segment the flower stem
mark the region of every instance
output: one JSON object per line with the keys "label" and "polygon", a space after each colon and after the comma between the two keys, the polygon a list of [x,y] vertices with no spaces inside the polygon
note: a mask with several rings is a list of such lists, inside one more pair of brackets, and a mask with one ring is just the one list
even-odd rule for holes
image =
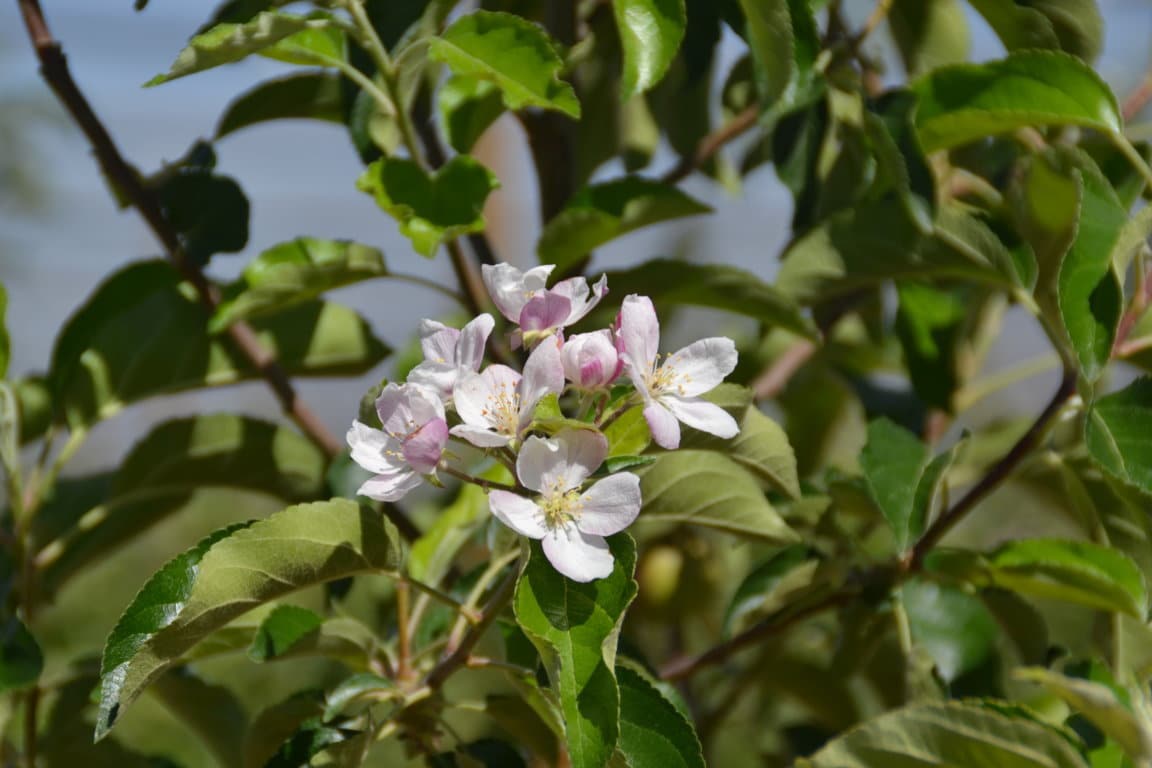
{"label": "flower stem", "polygon": [[447,474],[460,480],[466,482],[479,486],[486,491],[497,490],[502,490],[512,492],[518,492],[522,490],[516,486],[489,480],[472,475],[447,465],[443,465],[439,468]]}

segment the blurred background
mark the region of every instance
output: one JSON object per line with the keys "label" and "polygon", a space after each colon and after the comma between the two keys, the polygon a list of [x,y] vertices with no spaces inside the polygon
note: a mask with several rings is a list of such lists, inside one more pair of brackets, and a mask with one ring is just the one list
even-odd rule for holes
{"label": "blurred background", "polygon": [[[0,280],[8,290],[13,377],[46,369],[57,330],[103,277],[127,262],[159,255],[157,245],[134,211],[118,211],[85,142],[42,83],[15,2],[0,1]],[[54,32],[64,45],[75,77],[129,160],[146,173],[182,156],[197,139],[210,137],[225,106],[246,88],[289,69],[259,56],[148,90],[140,85],[168,66],[214,5],[190,0],[154,0],[144,13],[133,12],[131,0],[42,0]],[[302,235],[352,239],[383,248],[391,268],[440,281],[453,280],[445,253],[430,261],[418,256],[372,199],[354,188],[362,167],[342,125],[283,120],[239,132],[217,143],[218,170],[239,180],[252,204],[250,244],[243,254],[216,256],[210,269],[215,278],[232,279],[252,256],[275,244]],[[661,254],[732,263],[771,278],[788,235],[792,199],[767,165],[747,178],[741,190],[726,189],[699,175],[685,182],[686,191],[715,208],[715,214],[645,229],[598,251],[592,269],[619,267]],[[199,536],[225,522],[259,514],[267,500],[252,498],[240,507],[204,497],[195,512],[166,521],[115,560],[65,592],[40,621],[52,657],[66,660],[98,646],[148,572]],[[501,179],[504,188],[491,198],[488,214],[493,242],[500,258],[526,267],[536,263],[534,248],[539,229],[535,187],[522,132],[507,116],[487,134],[478,153]],[[261,383],[138,404],[99,426],[73,466],[75,472],[109,468],[155,422],[188,413],[227,409],[276,419],[278,407]],[[440,294],[406,284],[379,280],[339,290],[335,298],[360,310],[381,338],[400,350],[409,343],[419,318],[455,312]],[[1121,98],[1139,85],[1150,67],[1152,0],[1100,0],[1106,23],[1105,48],[1097,67]],[[367,386],[390,373],[391,361],[363,379],[300,382],[301,392],[335,433],[343,435]],[[987,364],[992,371],[1047,352],[1047,342],[1025,317],[1012,315]],[[984,421],[1018,409],[1030,413],[1047,400],[1055,374],[1035,377],[983,402],[968,418]],[[124,723],[124,738],[143,747],[164,744],[173,725],[157,708],[138,707]],[[679,314],[672,335],[697,337],[719,330],[735,336],[752,329],[719,312],[693,311]],[[981,19],[971,14],[973,57],[982,60],[1003,55],[1001,46]],[[300,680],[268,677],[251,680],[265,689],[248,703],[297,690]],[[656,175],[676,162],[667,147],[655,157],[651,170]],[[846,7],[858,21],[870,11],[872,0],[851,0]],[[731,46],[713,76],[722,81],[733,61]],[[623,172],[610,164],[598,172],[603,179]],[[189,745],[188,765],[204,759]]]}

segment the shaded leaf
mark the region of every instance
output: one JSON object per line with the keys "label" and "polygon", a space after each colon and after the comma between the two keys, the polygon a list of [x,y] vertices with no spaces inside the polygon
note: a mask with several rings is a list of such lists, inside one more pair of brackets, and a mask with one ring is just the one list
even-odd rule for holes
{"label": "shaded leaf", "polygon": [[[746,405],[748,398],[744,397],[736,407],[729,409],[720,400],[725,384],[704,395],[705,399],[725,407],[737,419],[741,431],[732,439],[719,438],[687,427],[682,434],[681,448],[698,448],[722,452],[763,482],[765,486],[794,499],[801,495],[796,455],[783,428],[754,405]],[[744,395],[751,395],[746,389],[740,387]]]}
{"label": "shaded leaf", "polygon": [[25,688],[36,683],[43,669],[44,659],[39,644],[20,619],[14,616],[7,616],[0,625],[0,691]]}
{"label": "shaded leaf", "polygon": [[811,584],[819,562],[807,544],[796,544],[787,547],[766,560],[749,573],[739,585],[727,609],[723,623],[725,636],[730,636],[752,619],[777,610],[788,604],[797,592],[804,590]]}
{"label": "shaded leaf", "polygon": [[24,377],[13,383],[13,391],[16,397],[19,410],[20,434],[21,443],[26,444],[44,435],[52,423],[53,418],[51,393],[47,381],[43,376],[34,375]]}
{"label": "shaded leaf", "polygon": [[912,77],[943,66],[965,62],[968,58],[970,43],[970,35],[963,7],[958,0],[895,0],[888,15],[888,24],[904,64],[905,71]]}
{"label": "shaded leaf", "polygon": [[205,265],[215,253],[241,251],[247,245],[249,234],[249,201],[237,182],[229,177],[215,174],[204,168],[183,169],[165,178],[157,189],[159,202],[170,225],[177,233],[188,258],[196,265]]}
{"label": "shaded leaf", "polygon": [[1096,400],[1090,407],[1085,423],[1085,444],[1092,459],[1107,472],[1118,479],[1147,493],[1152,493],[1152,445],[1147,438],[1152,427],[1152,379],[1144,377],[1133,382],[1123,389]]}
{"label": "shaded leaf", "polygon": [[172,671],[159,677],[148,690],[156,698],[207,746],[220,765],[239,765],[242,758],[244,741],[248,723],[247,714],[242,705],[226,687],[208,683],[184,669]]}
{"label": "shaded leaf", "polygon": [[397,693],[394,681],[372,673],[358,673],[345,679],[329,692],[326,697],[323,716],[326,721],[331,720],[345,709],[348,705],[361,698],[375,697],[379,698]]}
{"label": "shaded leaf", "polygon": [[470,77],[452,76],[440,87],[437,96],[437,106],[440,124],[451,147],[460,153],[470,152],[477,141],[491,125],[505,110],[499,88],[489,81]]}
{"label": "shaded leaf", "polygon": [[8,299],[6,290],[3,284],[0,282],[0,380],[7,377],[10,355],[10,337],[7,329],[6,316]]}
{"label": "shaded leaf", "polygon": [[[443,509],[432,524],[412,545],[407,561],[408,573],[416,580],[436,585],[449,571],[459,549],[489,518],[487,495],[479,486],[464,483],[452,504]],[[485,473],[489,479],[505,483],[512,478],[505,468],[499,467],[498,476],[493,477],[494,472]]]}
{"label": "shaded leaf", "polygon": [[895,322],[895,330],[902,347],[909,375],[917,395],[927,405],[951,413],[954,407],[953,400],[959,384],[959,363],[957,346],[961,342],[969,308],[965,293],[959,290],[943,290],[919,283],[899,282],[897,286],[899,306]]}
{"label": "shaded leaf", "polygon": [[237,97],[229,104],[217,123],[215,134],[217,140],[242,129],[268,121],[284,119],[311,119],[335,123],[343,122],[346,109],[344,90],[340,76],[323,72],[305,72],[263,82]]}
{"label": "shaded leaf", "polygon": [[705,764],[701,746],[691,722],[659,688],[632,667],[616,666],[620,698],[620,732],[618,748],[631,768],[704,768]]}
{"label": "shaded leaf", "polygon": [[746,34],[756,68],[756,77],[763,110],[779,114],[809,97],[814,90],[816,59],[820,50],[818,31],[811,7],[807,0],[739,0],[746,19]]}
{"label": "shaded leaf", "polygon": [[319,634],[319,629],[324,622],[323,617],[308,609],[292,605],[282,605],[276,607],[259,626],[248,651],[248,657],[256,662],[265,662],[285,654],[310,635]]}
{"label": "shaded leaf", "polygon": [[860,463],[870,494],[891,527],[899,550],[903,551],[922,533],[925,523],[924,510],[915,504],[917,487],[921,474],[929,460],[929,450],[917,437],[887,419],[880,419],[869,423],[868,440],[860,457]]}
{"label": "shaded leaf", "polygon": [[686,31],[687,13],[684,0],[613,0],[612,4],[623,49],[624,67],[620,87],[620,98],[625,101],[637,94],[647,91],[662,79],[675,57]]}
{"label": "shaded leaf", "polygon": [[1096,0],[1031,0],[1026,6],[1011,0],[969,0],[970,4],[981,14],[1009,51],[1033,48],[1061,49],[1088,61],[1095,59],[1099,52],[1103,36],[1103,22]]}

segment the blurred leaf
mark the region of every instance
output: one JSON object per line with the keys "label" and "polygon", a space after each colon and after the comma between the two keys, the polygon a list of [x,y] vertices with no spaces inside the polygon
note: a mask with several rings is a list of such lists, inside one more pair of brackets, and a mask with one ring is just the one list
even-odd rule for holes
{"label": "blurred leaf", "polygon": [[[194,300],[174,269],[163,261],[133,263],[108,278],[72,316],[57,338],[49,381],[59,408],[66,422],[74,427],[88,426],[119,411],[124,405],[160,394],[194,388],[229,384],[261,376],[255,366],[245,359],[229,338],[213,339],[207,334],[208,311]],[[309,302],[252,324],[259,339],[289,375],[359,374],[373,368],[390,350],[372,334],[366,323],[352,311],[331,303]]]}
{"label": "blurred leaf", "polygon": [[37,682],[43,669],[44,659],[40,646],[21,620],[14,616],[7,616],[0,624],[0,691],[26,688]]}
{"label": "blurred leaf", "polygon": [[413,161],[400,158],[381,158],[370,165],[357,183],[358,189],[374,196],[379,206],[399,222],[401,233],[411,240],[416,252],[431,258],[441,243],[459,236],[484,230],[483,206],[488,196],[500,184],[491,172],[469,156],[458,155],[430,176]]}
{"label": "blurred leaf", "polygon": [[888,24],[901,56],[906,71],[911,78],[942,66],[961,63],[967,60],[970,46],[970,35],[963,7],[958,0],[895,0],[888,15]]}
{"label": "blurred leaf", "polygon": [[219,765],[239,765],[242,758],[244,741],[248,723],[247,713],[237,699],[225,686],[208,683],[185,670],[173,670],[159,677],[149,689],[150,694],[159,699],[163,706],[191,730],[209,749]]}
{"label": "blurred leaf", "polygon": [[[390,522],[346,499],[289,507],[267,519],[236,528],[225,529],[169,563],[148,582],[114,628],[106,644],[101,676],[102,688],[97,738],[104,736],[115,723],[124,707],[130,704],[143,689],[201,639],[253,607],[306,587],[363,572],[395,571],[401,560],[400,538]],[[234,577],[237,570],[248,573],[242,580]]]}
{"label": "blurred leaf", "polygon": [[617,635],[626,610],[637,592],[632,576],[635,565],[635,544],[627,534],[619,534],[608,539],[615,560],[613,572],[609,576],[586,583],[573,582],[560,574],[547,560],[538,542],[531,542],[531,553],[517,584],[514,600],[516,618],[541,655],[553,686],[559,692],[569,755],[573,768],[601,768],[612,754],[620,733],[620,694],[614,672]]}
{"label": "blurred leaf", "polygon": [[499,88],[489,81],[470,77],[453,76],[440,86],[437,97],[437,106],[440,124],[451,147],[460,153],[468,153],[493,122],[505,111]]}
{"label": "blurred leaf", "polygon": [[629,271],[608,273],[608,281],[614,293],[625,295],[636,293],[648,295],[660,306],[687,305],[716,308],[742,315],[812,338],[817,338],[815,326],[796,304],[775,287],[764,282],[750,272],[724,264],[698,264],[662,259],[648,261]]}
{"label": "blurred leaf", "polygon": [[711,212],[711,208],[699,202],[672,186],[634,176],[624,178],[584,188],[571,200],[563,211],[546,224],[536,248],[541,263],[553,263],[562,271],[581,260],[596,248],[634,230],[669,220]]}
{"label": "blurred leaf", "polygon": [[723,633],[725,637],[730,637],[753,620],[783,608],[811,585],[819,562],[814,556],[813,550],[807,544],[795,544],[785,548],[764,561],[750,572],[739,585],[728,606],[723,623]]}
{"label": "blurred leaf", "polygon": [[1007,58],[978,65],[960,65],[936,69],[912,86],[920,98],[916,119],[922,142],[926,151],[945,149],[1026,126],[1074,125],[1098,129],[1110,133],[1120,133],[1123,123],[1115,97],[1097,73],[1073,56],[1050,51],[1026,51],[1010,54]]}
{"label": "blurred leaf", "polygon": [[619,685],[620,707],[620,731],[618,749],[627,761],[630,768],[704,768],[705,764],[701,746],[690,720],[651,682],[631,667],[616,666],[616,675]]}
{"label": "blurred leaf", "polygon": [[933,660],[940,676],[946,683],[951,683],[961,676],[978,668],[994,653],[998,627],[990,613],[977,597],[957,588],[916,578],[901,586],[901,598],[908,617],[910,631],[914,643],[925,650]]}
{"label": "blurred leaf", "polygon": [[1009,51],[1034,48],[1062,49],[1087,61],[1093,61],[1100,51],[1103,35],[1103,20],[1096,0],[1031,0],[1025,5],[1012,0],[969,0],[970,4],[982,15]]}
{"label": "blurred leaf", "polygon": [[675,523],[697,525],[779,544],[795,542],[798,538],[764,496],[754,477],[733,460],[720,453],[687,449],[661,455],[655,464],[640,472],[643,507],[640,523]]}
{"label": "blurred leaf", "polygon": [[829,743],[809,758],[797,761],[798,768],[877,768],[876,756],[882,756],[885,765],[995,766],[999,768],[1084,768],[1083,758],[1058,730],[1033,719],[970,703],[949,702],[916,705],[892,711],[866,721]]}
{"label": "blurred leaf", "polygon": [[[461,546],[489,519],[487,495],[479,486],[463,484],[454,502],[440,512],[433,523],[412,545],[407,561],[408,573],[416,580],[431,584],[438,584],[449,571]],[[507,470],[500,466],[500,481],[511,478]]]}
{"label": "blurred leaf", "polygon": [[738,0],[746,19],[746,34],[755,64],[762,110],[779,114],[808,98],[814,89],[816,59],[820,50],[820,45],[817,26],[808,0]]}
{"label": "blurred leaf", "polygon": [[620,89],[620,97],[623,101],[648,90],[662,79],[676,55],[686,30],[687,14],[684,0],[613,0],[612,4],[623,48],[624,66]]}
{"label": "blurred leaf", "polygon": [[20,435],[21,443],[26,444],[44,435],[53,422],[51,393],[46,380],[43,376],[33,375],[20,378],[12,385],[19,409]]}
{"label": "blurred leaf", "polygon": [[177,232],[189,260],[194,264],[203,266],[216,253],[242,251],[247,244],[249,235],[249,201],[235,179],[202,169],[180,170],[164,179],[158,190],[159,202],[172,228]]}
{"label": "blurred leaf", "polygon": [[378,249],[350,241],[309,238],[298,238],[266,249],[246,266],[241,279],[228,288],[209,325],[211,332],[218,332],[239,320],[270,314],[313,299],[332,289],[388,274],[383,253]]}
{"label": "blurred leaf", "polygon": [[319,634],[319,629],[324,622],[323,617],[308,609],[292,605],[281,605],[276,607],[260,625],[247,653],[248,657],[255,662],[265,662],[276,658],[290,651],[299,643],[310,635]]}
{"label": "blurred leaf", "polygon": [[979,596],[1006,636],[1015,647],[1021,662],[1025,664],[1043,663],[1047,661],[1049,649],[1049,635],[1048,628],[1043,616],[1029,602],[1012,592],[1000,589],[985,589],[980,591]]}
{"label": "blurred leaf", "polygon": [[324,720],[331,720],[339,714],[350,704],[359,699],[375,697],[379,699],[379,694],[393,695],[398,692],[394,681],[372,673],[358,673],[347,678],[342,681],[325,696]]}
{"label": "blurred leaf", "polygon": [[[740,431],[735,438],[727,439],[720,438],[688,428],[682,432],[681,448],[704,449],[722,452],[759,479],[766,486],[793,499],[800,498],[801,492],[795,453],[783,428],[755,406],[742,404],[730,411],[740,424]],[[722,405],[715,397],[719,388],[704,395],[706,400]]]}
{"label": "blurred leaf", "polygon": [[75,768],[80,765],[86,768],[166,768],[158,760],[129,750],[114,738],[107,738],[93,745],[91,710],[95,709],[90,697],[99,681],[95,673],[84,670],[68,678],[57,687],[40,734],[39,758],[44,768]]}
{"label": "blurred leaf", "polygon": [[959,385],[958,356],[969,309],[965,291],[939,289],[920,283],[902,281],[897,283],[899,306],[895,322],[895,330],[902,347],[910,379],[918,397],[927,405],[952,414],[954,407],[953,399]]}
{"label": "blurred leaf", "polygon": [[292,736],[302,724],[309,720],[318,721],[324,710],[324,695],[318,691],[301,691],[261,711],[253,719],[246,738],[243,764],[244,768],[265,768],[273,760],[280,749]]}
{"label": "blurred leaf", "polygon": [[268,121],[284,119],[312,119],[342,124],[346,110],[344,87],[340,76],[324,72],[305,72],[290,75],[261,83],[237,97],[230,103],[219,120],[215,132],[215,141],[239,130]]}
{"label": "blurred leaf", "polygon": [[1085,423],[1085,444],[1092,459],[1109,474],[1147,493],[1152,493],[1152,445],[1147,438],[1152,427],[1152,379],[1145,377],[1135,381],[1123,389],[1096,400],[1090,407]]}
{"label": "blurred leaf", "polygon": [[508,109],[515,110],[531,106],[560,111],[575,119],[580,117],[580,105],[571,86],[559,79],[563,63],[552,42],[541,28],[513,14],[476,11],[458,19],[438,37],[431,40],[429,53],[433,60],[446,63],[455,75],[471,76],[491,81],[500,88]]}
{"label": "blurred leaf", "polygon": [[930,455],[926,446],[914,435],[885,418],[870,422],[868,429],[868,440],[860,457],[860,464],[871,496],[892,528],[898,550],[902,552],[920,536],[926,522],[926,510],[916,504],[917,487]]}

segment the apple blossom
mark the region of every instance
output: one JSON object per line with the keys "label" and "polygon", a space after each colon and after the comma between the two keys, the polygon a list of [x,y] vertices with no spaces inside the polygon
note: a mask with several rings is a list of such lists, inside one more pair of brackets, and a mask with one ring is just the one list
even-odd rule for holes
{"label": "apple blossom", "polygon": [[419,385],[389,383],[375,402],[383,429],[377,430],[355,420],[346,438],[351,450],[351,456],[355,462],[375,475],[358,489],[360,495],[383,501],[396,501],[420,484],[424,475],[435,473],[449,434],[443,405],[436,393]]}
{"label": "apple blossom", "polygon": [[556,570],[574,581],[585,582],[608,576],[612,572],[614,560],[604,537],[625,529],[639,514],[641,499],[638,476],[624,471],[604,478],[581,493],[579,488],[604,460],[608,453],[608,442],[602,434],[588,430],[564,430],[553,438],[529,437],[523,444],[516,463],[517,475],[523,486],[540,494],[534,501],[508,491],[494,490],[489,493],[489,506],[494,516],[517,533],[542,541],[543,552]]}
{"label": "apple blossom", "polygon": [[453,388],[459,377],[465,374],[478,372],[482,364],[485,346],[494,326],[494,320],[491,315],[483,313],[458,330],[432,320],[422,320],[419,330],[425,360],[413,368],[408,376],[408,382],[426,386],[436,391],[445,402],[452,397]]}
{"label": "apple blossom", "polygon": [[559,340],[553,339],[539,345],[529,356],[522,375],[509,367],[497,364],[491,365],[482,372],[465,374],[456,383],[453,395],[454,405],[463,423],[451,429],[451,434],[459,436],[479,447],[500,447],[516,440],[531,423],[539,400],[548,394],[559,394],[564,388],[563,366],[560,359]]}
{"label": "apple blossom", "polygon": [[720,407],[698,397],[717,386],[737,365],[737,352],[733,341],[722,336],[699,340],[667,356],[663,364],[658,366],[659,322],[651,300],[646,296],[629,295],[623,301],[618,320],[618,339],[625,371],[644,400],[644,415],[656,444],[666,449],[678,448],[680,440],[679,421],[696,429],[725,438],[734,437],[740,431],[737,422]]}
{"label": "apple blossom", "polygon": [[564,280],[549,289],[545,287],[547,278],[554,269],[554,265],[545,265],[522,272],[514,266],[502,263],[497,265],[484,265],[482,269],[483,280],[498,309],[505,317],[519,326],[526,341],[538,340],[577,322],[587,315],[607,293],[607,280],[605,275],[591,288],[583,277],[575,277]]}
{"label": "apple blossom", "polygon": [[603,330],[594,332],[574,335],[565,341],[561,350],[561,356],[566,378],[582,389],[590,390],[606,387],[617,378],[622,365],[610,331]]}

